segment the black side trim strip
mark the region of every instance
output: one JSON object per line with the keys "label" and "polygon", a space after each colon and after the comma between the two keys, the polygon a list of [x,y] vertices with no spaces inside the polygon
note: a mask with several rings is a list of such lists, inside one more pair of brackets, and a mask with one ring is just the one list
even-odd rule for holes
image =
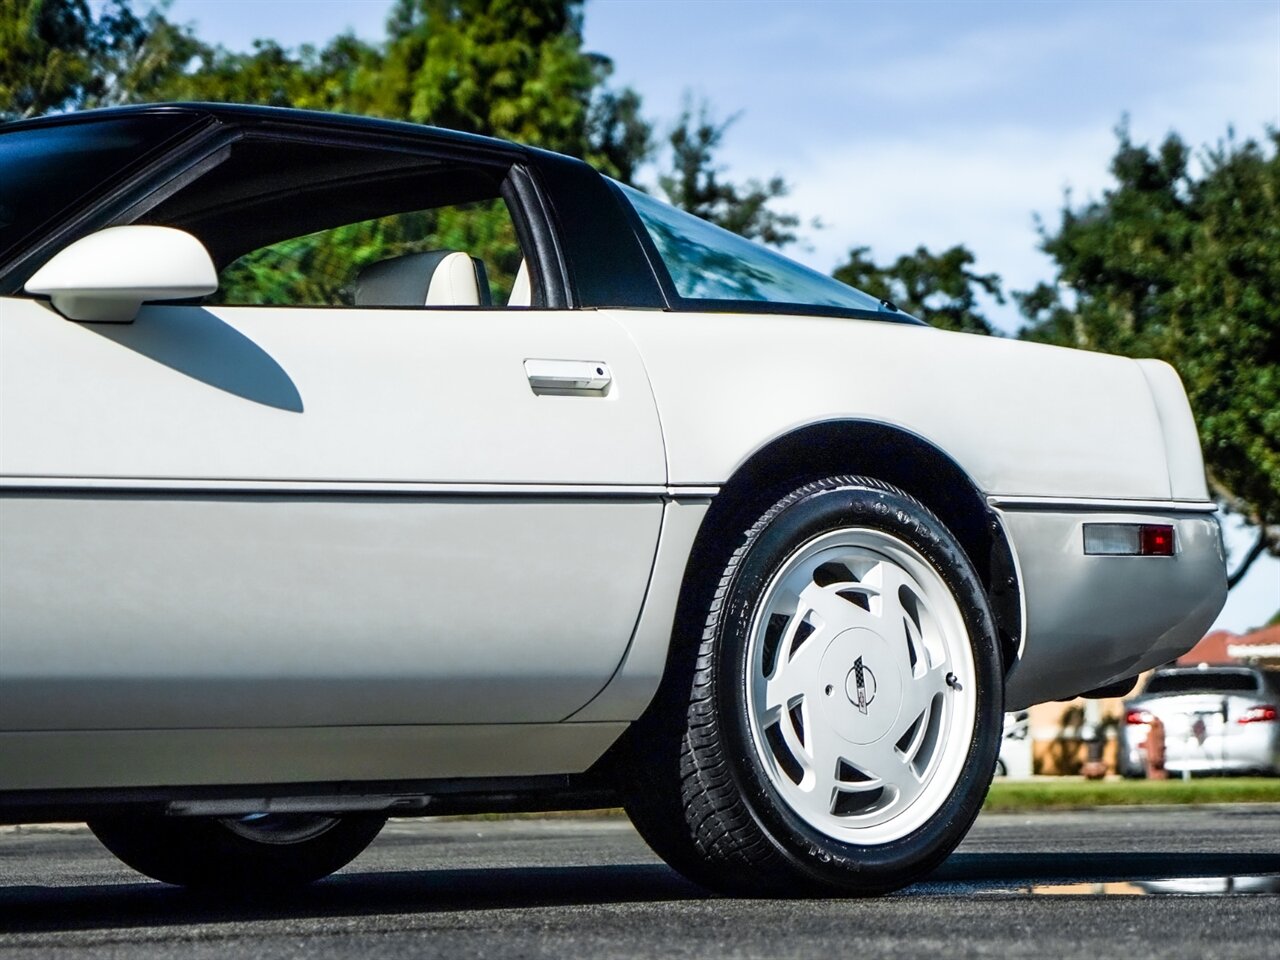
{"label": "black side trim strip", "polygon": [[426,800],[391,810],[395,815],[450,815],[491,812],[538,812],[551,810],[590,809],[617,805],[617,797],[599,775],[589,774],[563,774],[521,777],[401,781],[348,781],[292,784],[115,788],[0,792],[0,824],[76,821],[117,812],[165,813],[171,803],[254,798],[342,798],[380,796]]}

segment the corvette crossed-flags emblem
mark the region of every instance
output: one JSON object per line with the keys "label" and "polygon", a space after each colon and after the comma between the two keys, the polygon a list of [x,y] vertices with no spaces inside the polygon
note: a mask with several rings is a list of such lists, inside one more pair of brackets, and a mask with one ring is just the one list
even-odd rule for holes
{"label": "corvette crossed-flags emblem", "polygon": [[866,681],[866,670],[864,666],[862,657],[858,657],[854,664],[854,670],[857,695],[855,705],[861,714],[867,714],[870,700],[868,697]]}

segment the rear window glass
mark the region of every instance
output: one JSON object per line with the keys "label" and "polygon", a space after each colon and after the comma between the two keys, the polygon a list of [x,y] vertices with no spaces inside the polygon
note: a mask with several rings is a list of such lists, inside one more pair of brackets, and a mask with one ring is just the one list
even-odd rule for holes
{"label": "rear window glass", "polygon": [[636,190],[619,184],[643,223],[680,296],[685,299],[766,302],[823,306],[885,313],[887,317],[902,317],[885,309],[877,298],[800,264],[747,239],[709,223]]}
{"label": "rear window glass", "polygon": [[1253,673],[1239,672],[1206,672],[1155,675],[1149,681],[1143,693],[1210,693],[1255,692],[1260,688],[1257,678]]}
{"label": "rear window glass", "polygon": [[193,122],[193,116],[181,114],[158,114],[6,130],[0,126],[0,262],[8,259],[29,236],[164,141]]}

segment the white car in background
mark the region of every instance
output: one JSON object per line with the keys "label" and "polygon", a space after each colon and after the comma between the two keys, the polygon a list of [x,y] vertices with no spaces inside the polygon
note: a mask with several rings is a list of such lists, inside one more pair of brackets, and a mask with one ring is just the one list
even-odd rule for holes
{"label": "white car in background", "polygon": [[[153,878],[195,886],[273,887],[320,878],[355,857],[389,816],[624,804],[642,834],[676,869],[715,889],[752,893],[883,892],[926,875],[956,846],[976,817],[995,767],[1004,711],[1084,692],[1113,693],[1194,644],[1225,599],[1224,559],[1191,413],[1177,376],[1167,365],[933,330],[891,306],[604,178],[584,163],[534,149],[427,127],[292,111],[199,104],[137,107],[24,121],[0,128],[0,821],[85,819],[112,851]],[[505,236],[513,256],[482,257]]]}
{"label": "white car in background", "polygon": [[1164,745],[1164,767],[1172,774],[1257,774],[1280,775],[1280,673],[1249,666],[1202,665],[1158,670],[1148,678],[1140,695],[1125,702],[1125,723],[1120,736],[1120,773],[1130,777],[1146,776],[1148,742],[1154,720],[1160,720]]}

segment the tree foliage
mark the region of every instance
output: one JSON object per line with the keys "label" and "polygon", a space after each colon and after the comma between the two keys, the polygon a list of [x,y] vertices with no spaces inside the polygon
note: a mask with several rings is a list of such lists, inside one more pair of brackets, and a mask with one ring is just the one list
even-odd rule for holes
{"label": "tree foliage", "polygon": [[102,45],[102,38],[85,0],[64,0],[55,4],[42,0],[0,0],[0,119],[13,119],[33,116],[73,106],[91,93],[97,84],[96,58]]}
{"label": "tree foliage", "polygon": [[[111,0],[95,19],[86,0],[0,0],[0,118],[16,118],[63,110],[157,100],[204,100],[347,112],[434,125],[531,144],[586,159],[606,173],[630,184],[653,153],[653,129],[636,90],[612,85],[613,63],[608,57],[582,49],[582,0],[397,0],[387,20],[385,38],[372,44],[345,33],[322,45],[288,49],[269,39],[257,40],[250,51],[233,51],[209,44],[166,18],[163,5],[139,14],[129,0]],[[714,156],[733,119],[717,122],[705,103],[696,112],[688,106],[669,136],[673,169],[660,179],[670,201],[735,232],[779,247],[794,241],[798,217],[769,207],[789,189],[781,177],[735,184],[726,180]]]}
{"label": "tree foliage", "polygon": [[[202,42],[155,7],[140,16],[128,0],[112,0],[95,19],[85,0],[0,0],[0,117],[13,118],[61,110],[157,100],[194,100],[284,106],[372,115],[512,139],[588,159],[609,174],[629,182],[651,153],[651,127],[642,114],[639,94],[611,86],[612,61],[582,49],[582,0],[398,0],[389,17],[385,39],[373,44],[343,34],[322,45],[289,50],[270,40],[257,40],[250,51],[232,51]],[[220,298],[230,302],[337,302],[341,285],[325,267],[337,261],[362,262],[455,243],[489,263],[495,295],[504,296],[520,257],[509,217],[501,204],[486,204],[467,211],[365,224],[287,241],[248,256],[223,275]]]}
{"label": "tree foliage", "polygon": [[63,110],[154,100],[196,99],[349,112],[436,125],[515,140],[598,161],[608,170],[628,180],[651,150],[651,128],[641,115],[639,94],[609,86],[612,64],[608,58],[582,49],[582,0],[398,0],[389,17],[384,40],[368,44],[346,33],[322,45],[289,50],[270,40],[256,40],[251,51],[232,51],[202,42],[185,28],[168,21],[161,6],[139,14],[129,0],[111,0],[95,19],[86,0],[0,0],[0,117],[10,119]]}
{"label": "tree foliage", "polygon": [[642,99],[633,88],[615,89],[606,84],[614,65],[608,58],[593,55],[598,81],[587,115],[587,150],[585,158],[601,171],[627,184],[633,184],[638,169],[653,153],[652,125],[642,114]]}
{"label": "tree foliage", "polygon": [[367,112],[512,139],[578,155],[586,153],[587,116],[592,92],[600,79],[593,59],[582,51],[581,3],[556,0],[398,0],[388,23],[388,43],[381,54]]}
{"label": "tree foliage", "polygon": [[715,155],[727,131],[738,117],[718,121],[705,101],[695,108],[687,98],[684,108],[668,139],[671,150],[671,169],[659,177],[659,185],[671,204],[738,234],[780,248],[795,241],[799,216],[776,211],[769,206],[773,200],[786,196],[790,190],[781,176],[775,176],[766,181],[751,179],[740,185],[724,179],[724,169],[715,162]]}
{"label": "tree foliage", "polygon": [[7,119],[26,117],[60,109],[82,97],[94,79],[91,64],[86,55],[93,45],[92,20],[85,0],[50,5],[39,0],[0,0],[0,118]]}
{"label": "tree foliage", "polygon": [[183,28],[169,22],[158,7],[138,15],[127,0],[110,0],[95,18],[86,0],[0,0],[0,120],[19,119],[58,111],[106,106],[167,97],[189,63],[200,55],[210,56],[211,50]]}
{"label": "tree foliage", "polygon": [[1280,308],[1280,131],[1271,130],[1262,142],[1228,137],[1196,159],[1180,138],[1171,134],[1155,149],[1134,143],[1122,124],[1110,170],[1116,183],[1097,200],[1074,207],[1069,196],[1056,229],[1041,227],[1042,247],[1056,262],[1057,281],[1015,296],[1028,322],[1021,335],[1029,339],[1132,356],[1162,358],[1179,370],[1196,415],[1210,479],[1217,498],[1261,528],[1271,551],[1280,555]]}
{"label": "tree foliage", "polygon": [[349,111],[358,98],[359,78],[373,50],[352,37],[344,35],[334,39],[321,50],[307,44],[295,52],[269,40],[256,40],[250,52],[232,52],[220,47],[198,44],[188,69],[174,72],[164,77],[150,90],[130,90],[123,98],[127,103],[157,100],[186,100],[241,103],[320,110]]}
{"label": "tree foliage", "polygon": [[914,253],[901,255],[890,265],[877,266],[871,258],[869,248],[859,246],[851,251],[849,261],[834,271],[835,278],[891,303],[932,325],[950,330],[992,335],[994,328],[978,307],[979,293],[985,293],[1001,304],[1005,303],[1000,278],[997,274],[977,274],[971,269],[976,259],[964,245],[956,245],[936,255],[922,245]]}

